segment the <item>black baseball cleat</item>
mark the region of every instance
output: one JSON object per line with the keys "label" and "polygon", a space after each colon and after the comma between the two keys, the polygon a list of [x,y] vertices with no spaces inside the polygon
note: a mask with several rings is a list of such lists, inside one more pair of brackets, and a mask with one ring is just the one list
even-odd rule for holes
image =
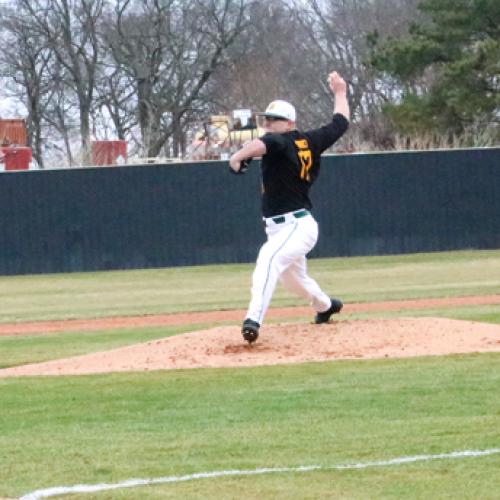
{"label": "black baseball cleat", "polygon": [[259,335],[260,324],[250,319],[245,319],[243,323],[242,330],[242,334],[244,339],[250,344],[256,341]]}
{"label": "black baseball cleat", "polygon": [[327,323],[332,315],[340,312],[344,304],[339,300],[331,297],[331,305],[329,309],[323,312],[318,312],[315,317],[314,323],[317,324]]}

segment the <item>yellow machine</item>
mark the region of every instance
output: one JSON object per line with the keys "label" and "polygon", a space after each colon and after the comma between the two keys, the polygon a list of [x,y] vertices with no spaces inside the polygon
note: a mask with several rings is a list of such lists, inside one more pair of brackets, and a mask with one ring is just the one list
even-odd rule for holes
{"label": "yellow machine", "polygon": [[203,130],[196,132],[190,150],[190,159],[195,160],[208,160],[229,159],[230,155],[242,146],[243,144],[264,134],[264,130],[257,126],[255,116],[250,110],[246,109],[233,110],[232,116],[226,115],[212,115],[208,121],[203,124]]}

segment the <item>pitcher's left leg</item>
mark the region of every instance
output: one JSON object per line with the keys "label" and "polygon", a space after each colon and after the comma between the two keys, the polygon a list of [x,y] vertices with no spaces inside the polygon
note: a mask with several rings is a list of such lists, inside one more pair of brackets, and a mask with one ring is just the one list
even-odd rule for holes
{"label": "pitcher's left leg", "polygon": [[280,276],[280,281],[287,290],[307,300],[316,312],[324,311],[330,307],[330,297],[323,292],[317,282],[307,274],[307,262],[305,257],[301,257],[293,262]]}

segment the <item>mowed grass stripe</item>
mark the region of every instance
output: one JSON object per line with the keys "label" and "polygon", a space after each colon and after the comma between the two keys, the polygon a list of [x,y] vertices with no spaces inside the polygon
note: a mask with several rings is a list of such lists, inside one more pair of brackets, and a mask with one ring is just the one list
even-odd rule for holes
{"label": "mowed grass stripe", "polygon": [[[249,297],[250,283],[253,264],[226,265],[142,270],[7,277],[0,277],[0,302],[2,306],[1,323],[55,319],[100,317],[247,308]],[[394,256],[321,259],[309,259],[309,273],[320,282],[323,289],[333,295],[338,295],[346,302],[366,302],[418,298],[499,294],[500,290],[500,250],[487,251],[453,252]],[[273,299],[272,307],[304,304],[280,288]]]}
{"label": "mowed grass stripe", "polygon": [[208,328],[214,324],[195,324],[189,325],[162,327],[110,329],[84,332],[74,332],[52,333],[22,336],[0,337],[0,369],[20,365],[70,357],[94,352],[105,351],[129,345],[160,339],[198,329]]}

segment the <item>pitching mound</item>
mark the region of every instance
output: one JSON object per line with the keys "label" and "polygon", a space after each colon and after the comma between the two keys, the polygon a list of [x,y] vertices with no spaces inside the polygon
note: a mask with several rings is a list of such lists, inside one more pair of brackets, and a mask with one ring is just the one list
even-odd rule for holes
{"label": "pitching mound", "polygon": [[194,332],[103,352],[0,370],[0,377],[43,375],[76,375],[96,373],[216,367],[236,367],[347,359],[394,358],[476,352],[500,352],[500,326],[474,322],[425,317],[421,318],[409,318],[354,320],[345,320],[323,325],[303,324],[287,324],[265,325],[257,342],[250,347],[241,339],[239,326],[229,326]]}

